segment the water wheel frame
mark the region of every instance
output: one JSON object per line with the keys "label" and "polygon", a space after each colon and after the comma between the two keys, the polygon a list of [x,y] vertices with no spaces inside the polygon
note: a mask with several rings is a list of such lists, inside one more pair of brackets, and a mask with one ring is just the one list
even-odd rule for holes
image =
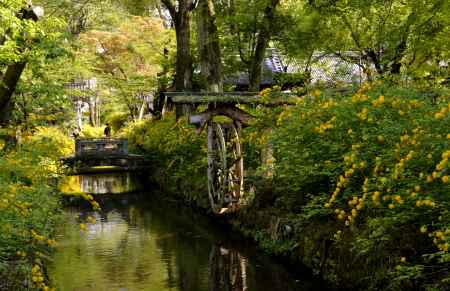
{"label": "water wheel frame", "polygon": [[241,133],[242,127],[240,121],[234,121],[231,123],[219,123],[209,119],[207,126],[208,130],[208,192],[211,208],[215,214],[222,214],[236,211],[243,196],[244,176],[243,151],[241,140]]}

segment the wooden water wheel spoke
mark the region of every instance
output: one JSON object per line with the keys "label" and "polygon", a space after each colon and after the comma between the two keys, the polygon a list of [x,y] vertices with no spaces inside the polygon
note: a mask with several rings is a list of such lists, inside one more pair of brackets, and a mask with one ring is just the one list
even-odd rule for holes
{"label": "wooden water wheel spoke", "polygon": [[220,213],[232,211],[238,207],[243,191],[243,167],[242,146],[240,140],[240,131],[241,127],[238,121],[231,124],[222,124],[212,121],[208,121],[208,186],[209,198],[212,209],[215,213]]}

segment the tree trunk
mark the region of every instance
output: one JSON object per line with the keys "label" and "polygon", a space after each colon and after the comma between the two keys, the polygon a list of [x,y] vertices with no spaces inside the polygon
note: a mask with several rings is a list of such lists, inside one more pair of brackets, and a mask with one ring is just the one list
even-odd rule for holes
{"label": "tree trunk", "polygon": [[221,61],[220,46],[216,22],[216,17],[214,8],[214,4],[212,0],[199,0],[197,20],[198,34],[198,46],[200,57],[201,74],[206,82],[206,91],[216,93],[223,92],[222,67]]}
{"label": "tree trunk", "polygon": [[262,76],[262,64],[264,60],[265,56],[265,52],[269,42],[271,38],[271,28],[273,24],[275,18],[275,14],[276,6],[279,4],[280,0],[272,0],[266,8],[265,8],[263,21],[257,37],[257,40],[254,54],[251,62],[251,66],[249,70],[249,91],[259,91],[259,86],[261,82]]}
{"label": "tree trunk", "polygon": [[152,110],[152,114],[154,119],[158,119],[162,118],[163,113],[163,109],[166,105],[165,102],[166,98],[165,97],[164,92],[166,92],[168,88],[168,71],[169,73],[168,56],[169,52],[167,48],[164,48],[163,52],[164,60],[162,66],[162,71],[158,75],[158,91],[155,96],[153,96]]}
{"label": "tree trunk", "polygon": [[[193,71],[192,66],[191,45],[190,40],[190,13],[185,12],[180,15],[177,22],[175,23],[176,33],[177,47],[176,68],[175,91],[192,91],[192,75]],[[192,106],[187,104],[176,104],[176,119],[184,115],[190,115],[192,110]]]}
{"label": "tree trunk", "polygon": [[142,120],[144,115],[145,109],[147,104],[146,100],[143,100],[143,101],[139,109],[138,118],[138,120]]}
{"label": "tree trunk", "polygon": [[374,65],[376,72],[380,75],[384,74],[383,73],[383,69],[382,66],[380,62],[380,58],[376,54],[374,49],[368,49],[365,51],[366,57],[367,55],[366,59]]}
{"label": "tree trunk", "polygon": [[23,71],[26,65],[26,62],[20,62],[18,63],[14,63],[8,66],[7,70],[3,77],[0,81],[0,125],[5,125],[9,123],[14,106],[12,98],[18,82]]}
{"label": "tree trunk", "polygon": [[176,73],[175,88],[177,91],[192,90],[192,63],[191,48],[190,37],[191,33],[190,22],[190,12],[185,12],[180,14],[177,21],[175,22],[176,36],[177,46],[176,69]]}
{"label": "tree trunk", "polygon": [[75,104],[76,104],[76,112],[77,128],[80,133],[83,129],[83,122],[82,118],[83,114],[82,109],[83,105],[83,101],[81,100],[77,100]]}
{"label": "tree trunk", "polygon": [[390,67],[390,73],[393,74],[397,75],[400,74],[402,65],[401,61],[404,55],[405,51],[407,47],[407,44],[405,40],[402,40],[397,46],[395,49],[395,53],[393,58],[392,59],[392,63]]}
{"label": "tree trunk", "polygon": [[258,38],[254,56],[252,60],[251,66],[249,72],[249,92],[255,92],[259,91],[259,87],[262,79],[262,64],[264,60],[266,47],[269,41],[270,35],[260,32]]}
{"label": "tree trunk", "polygon": [[[191,45],[190,41],[191,31],[190,24],[192,11],[195,7],[195,0],[178,0],[177,6],[170,0],[162,0],[162,2],[169,11],[175,25],[177,46],[176,66],[175,89],[177,91],[192,91],[192,78],[193,74],[191,50]],[[176,105],[176,114],[177,118],[184,114],[188,114],[192,110],[192,106],[184,105]]]}
{"label": "tree trunk", "polygon": [[97,96],[93,96],[89,97],[89,113],[90,111],[89,119],[91,126],[96,127],[100,126],[100,102]]}
{"label": "tree trunk", "polygon": [[[9,123],[14,106],[12,98],[18,82],[23,71],[26,65],[26,62],[21,61],[9,65],[4,75],[0,75],[2,77],[0,80],[0,126],[5,125]],[[20,19],[30,19],[36,21],[43,15],[43,10],[41,7],[32,5],[31,1],[28,2],[28,7],[21,10],[18,17]],[[18,49],[21,53],[27,48],[22,47]],[[5,40],[1,40],[2,43]]]}

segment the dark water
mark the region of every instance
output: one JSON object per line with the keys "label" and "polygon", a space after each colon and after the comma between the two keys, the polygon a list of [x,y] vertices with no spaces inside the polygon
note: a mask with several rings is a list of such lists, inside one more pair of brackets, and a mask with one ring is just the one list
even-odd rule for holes
{"label": "dark water", "polygon": [[[151,191],[143,193],[133,194],[96,195],[96,199],[102,206],[102,211],[93,213],[86,205],[71,206],[66,209],[66,222],[60,231],[58,249],[54,257],[54,263],[50,270],[50,276],[57,290],[136,290],[225,291],[264,290],[273,291],[304,290],[325,290],[310,278],[294,276],[284,268],[264,255],[247,246],[210,222],[207,218],[179,205],[152,197]],[[87,224],[87,230],[81,232],[79,224],[89,216],[95,218],[96,222]]]}

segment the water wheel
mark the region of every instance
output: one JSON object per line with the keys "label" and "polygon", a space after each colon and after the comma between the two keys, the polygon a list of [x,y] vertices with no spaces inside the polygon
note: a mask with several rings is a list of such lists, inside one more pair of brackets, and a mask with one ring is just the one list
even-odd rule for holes
{"label": "water wheel", "polygon": [[212,210],[217,214],[221,214],[237,210],[243,194],[244,175],[243,152],[240,136],[241,132],[241,124],[235,120],[233,123],[218,123],[211,120],[208,123],[208,188],[209,198]]}

